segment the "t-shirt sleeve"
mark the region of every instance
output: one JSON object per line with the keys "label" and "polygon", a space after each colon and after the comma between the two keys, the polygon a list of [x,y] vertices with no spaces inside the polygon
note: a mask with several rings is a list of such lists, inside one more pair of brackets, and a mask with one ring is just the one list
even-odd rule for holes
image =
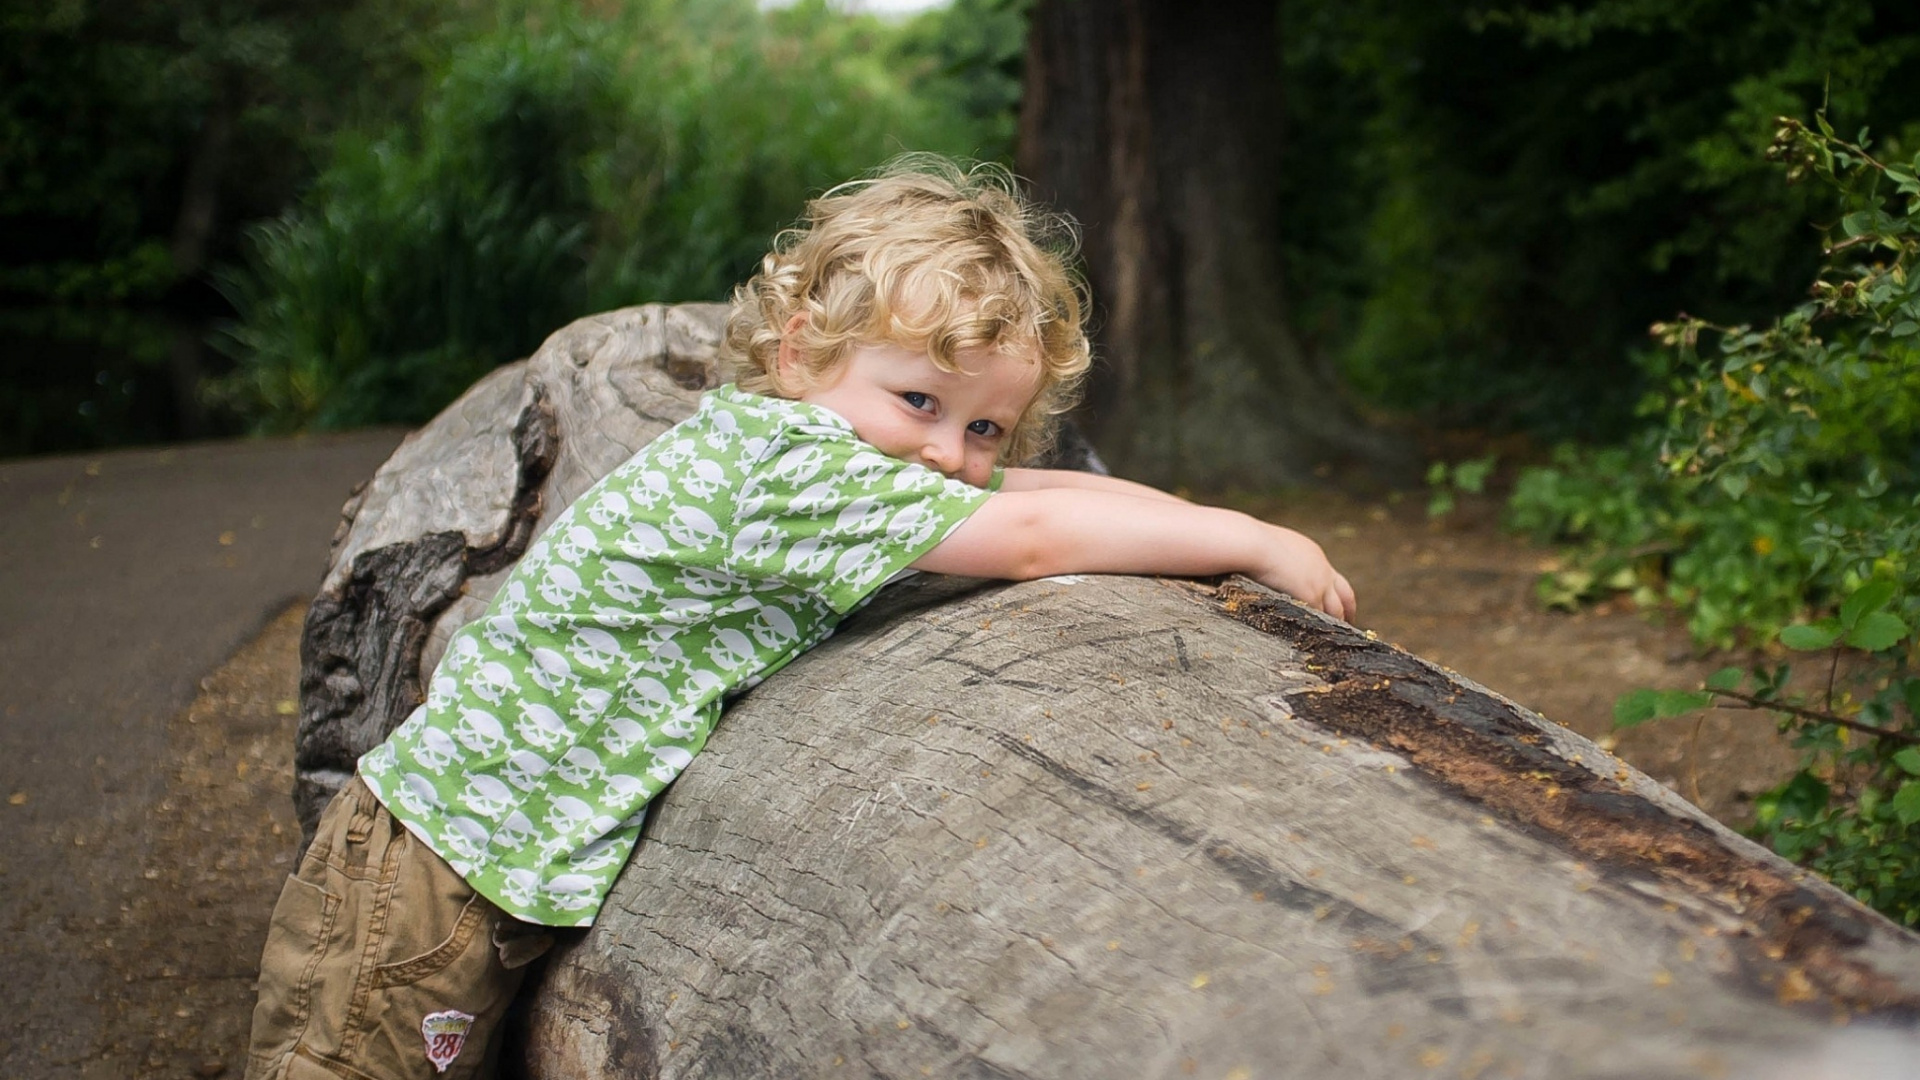
{"label": "t-shirt sleeve", "polygon": [[819,597],[838,614],[853,610],[872,592],[946,538],[999,487],[1003,475],[997,468],[988,489],[977,488],[920,465],[892,458],[850,437],[796,440],[768,458],[762,467],[751,471],[736,494],[732,557],[736,574],[779,579]]}

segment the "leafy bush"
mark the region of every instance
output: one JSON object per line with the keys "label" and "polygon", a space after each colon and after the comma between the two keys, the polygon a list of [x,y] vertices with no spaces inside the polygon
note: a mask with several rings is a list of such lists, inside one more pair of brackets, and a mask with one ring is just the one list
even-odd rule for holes
{"label": "leafy bush", "polygon": [[891,23],[837,15],[818,2],[763,14],[745,0],[697,5],[654,0],[599,19],[560,2],[500,23],[457,49],[411,125],[336,138],[328,165],[300,205],[253,233],[253,256],[225,282],[240,315],[224,341],[239,367],[217,390],[224,401],[267,431],[424,420],[492,366],[526,355],[550,332],[581,314],[644,301],[718,300],[752,269],[774,232],[796,217],[806,197],[911,148],[966,154],[998,151],[990,124],[957,110],[908,74]]}
{"label": "leafy bush", "polygon": [[1913,628],[1920,620],[1920,297],[1920,162],[1880,161],[1862,133],[1853,141],[1839,138],[1821,115],[1813,128],[1782,118],[1767,156],[1785,165],[1790,183],[1815,178],[1840,194],[1842,215],[1823,248],[1824,268],[1806,301],[1764,327],[1722,326],[1687,316],[1653,327],[1662,350],[1645,361],[1667,390],[1648,403],[1656,422],[1630,450],[1573,453],[1523,477],[1512,504],[1512,521],[1539,536],[1585,543],[1593,566],[1654,553],[1664,562],[1666,589],[1700,638],[1826,654],[1818,691],[1793,682],[1787,663],[1723,669],[1697,691],[1639,691],[1620,700],[1615,719],[1626,726],[1719,704],[1770,711],[1804,754],[1802,770],[1758,801],[1756,828],[1781,853],[1806,862],[1858,897],[1909,924],[1920,924],[1920,683]]}

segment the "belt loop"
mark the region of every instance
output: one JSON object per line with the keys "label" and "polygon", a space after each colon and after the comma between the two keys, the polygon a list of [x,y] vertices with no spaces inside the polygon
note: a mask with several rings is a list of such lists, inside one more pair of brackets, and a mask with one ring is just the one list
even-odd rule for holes
{"label": "belt loop", "polygon": [[364,783],[357,776],[351,781],[353,806],[346,835],[348,843],[364,843],[371,834],[375,819],[374,813],[377,801]]}

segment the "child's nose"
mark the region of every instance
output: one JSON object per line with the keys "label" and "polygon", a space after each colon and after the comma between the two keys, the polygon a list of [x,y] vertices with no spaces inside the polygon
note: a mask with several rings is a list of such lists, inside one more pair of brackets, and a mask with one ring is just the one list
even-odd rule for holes
{"label": "child's nose", "polygon": [[922,460],[925,465],[951,477],[959,470],[963,461],[963,439],[944,433],[929,437],[921,453]]}

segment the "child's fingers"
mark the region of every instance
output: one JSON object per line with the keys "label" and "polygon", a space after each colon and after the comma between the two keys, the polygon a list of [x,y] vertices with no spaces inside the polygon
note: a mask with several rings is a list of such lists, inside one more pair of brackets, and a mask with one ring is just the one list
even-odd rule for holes
{"label": "child's fingers", "polygon": [[1341,601],[1343,610],[1340,617],[1349,622],[1354,621],[1357,616],[1357,598],[1354,590],[1349,581],[1341,574],[1336,571],[1335,576],[1334,589],[1337,593]]}

